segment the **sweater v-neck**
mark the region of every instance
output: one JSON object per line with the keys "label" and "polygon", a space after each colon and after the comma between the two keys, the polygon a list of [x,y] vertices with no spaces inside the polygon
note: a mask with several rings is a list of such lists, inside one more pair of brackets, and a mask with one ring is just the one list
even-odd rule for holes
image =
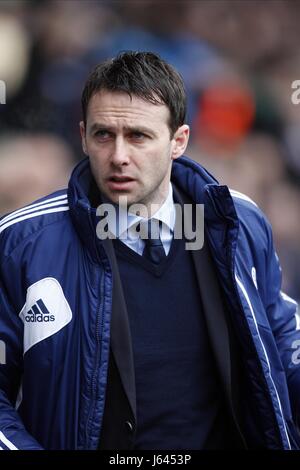
{"label": "sweater v-neck", "polygon": [[152,261],[140,255],[130,248],[120,240],[118,239],[113,240],[113,244],[116,251],[117,256],[122,256],[128,261],[134,264],[138,264],[144,269],[152,274],[156,277],[161,277],[169,269],[171,265],[174,261],[178,253],[181,240],[173,238],[169,252],[165,259],[161,263],[157,264],[153,263]]}

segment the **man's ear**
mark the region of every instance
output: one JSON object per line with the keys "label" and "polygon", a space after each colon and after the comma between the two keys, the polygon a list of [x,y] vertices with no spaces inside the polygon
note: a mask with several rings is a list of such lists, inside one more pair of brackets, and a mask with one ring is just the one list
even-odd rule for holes
{"label": "man's ear", "polygon": [[80,128],[81,139],[83,151],[87,156],[88,154],[86,142],[86,132],[85,125],[83,121],[82,120],[79,124]]}
{"label": "man's ear", "polygon": [[184,154],[185,151],[188,143],[189,138],[190,130],[188,125],[184,124],[184,125],[180,126],[174,134],[172,141],[173,141],[173,147],[171,157],[173,160],[179,157]]}

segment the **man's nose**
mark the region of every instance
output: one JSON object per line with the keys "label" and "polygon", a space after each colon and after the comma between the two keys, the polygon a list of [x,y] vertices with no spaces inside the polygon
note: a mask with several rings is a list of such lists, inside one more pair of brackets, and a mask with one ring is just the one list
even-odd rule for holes
{"label": "man's nose", "polygon": [[115,141],[111,156],[111,159],[114,164],[118,166],[125,165],[129,163],[129,150],[125,140],[121,137],[116,137]]}

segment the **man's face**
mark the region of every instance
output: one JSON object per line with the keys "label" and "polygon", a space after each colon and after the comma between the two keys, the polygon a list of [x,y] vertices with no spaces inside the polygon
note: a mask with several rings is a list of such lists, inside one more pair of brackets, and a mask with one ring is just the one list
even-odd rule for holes
{"label": "man's face", "polygon": [[167,197],[170,178],[172,160],[182,155],[187,145],[189,130],[187,125],[180,126],[172,138],[168,124],[169,118],[169,109],[163,104],[158,105],[150,103],[135,96],[131,98],[128,94],[103,90],[92,97],[88,105],[86,129],[82,121],[80,124],[83,148],[85,153],[89,156],[93,175],[100,190],[108,199],[115,203],[119,203],[119,196],[126,196],[128,206],[134,203],[145,204],[149,211],[151,204],[162,204]]}

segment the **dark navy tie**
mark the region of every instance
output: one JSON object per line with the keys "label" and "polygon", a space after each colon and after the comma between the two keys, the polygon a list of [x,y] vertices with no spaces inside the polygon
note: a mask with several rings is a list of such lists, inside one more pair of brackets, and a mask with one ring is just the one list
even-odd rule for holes
{"label": "dark navy tie", "polygon": [[161,240],[159,232],[160,224],[158,220],[154,219],[149,219],[146,229],[147,229],[147,237],[148,238],[144,239],[145,245],[143,252],[143,256],[151,261],[156,264],[158,264],[166,258],[166,254]]}

